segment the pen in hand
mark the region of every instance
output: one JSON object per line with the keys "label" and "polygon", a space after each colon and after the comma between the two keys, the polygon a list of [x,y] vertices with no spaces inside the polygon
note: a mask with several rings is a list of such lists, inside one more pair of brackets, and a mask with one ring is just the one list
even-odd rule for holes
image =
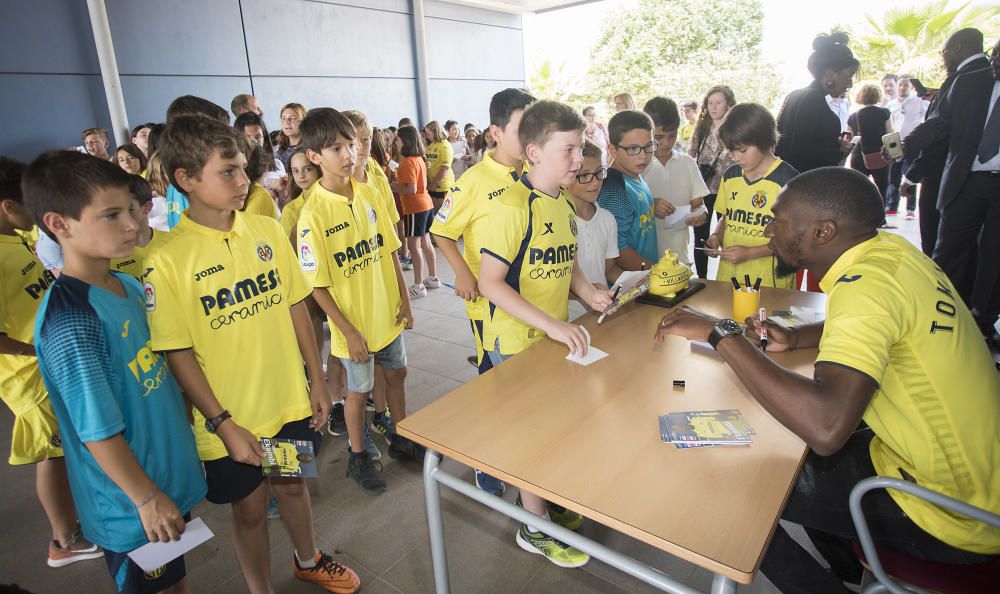
{"label": "pen in hand", "polygon": [[759,315],[760,329],[759,334],[761,343],[762,351],[766,352],[767,344],[768,340],[766,324],[766,311],[764,307],[759,308]]}

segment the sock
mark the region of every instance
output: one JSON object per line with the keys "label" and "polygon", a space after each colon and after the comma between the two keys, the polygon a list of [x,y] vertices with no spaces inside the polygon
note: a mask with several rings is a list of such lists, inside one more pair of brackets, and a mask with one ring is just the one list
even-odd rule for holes
{"label": "sock", "polygon": [[317,565],[317,559],[319,555],[319,550],[307,561],[303,561],[295,550],[294,552],[295,559],[300,568],[305,569],[311,569]]}
{"label": "sock", "polygon": [[[542,532],[542,531],[534,527],[529,524],[526,524],[528,531],[534,533],[538,533]],[[541,517],[547,520],[551,520],[548,512],[547,512],[542,516]]]}

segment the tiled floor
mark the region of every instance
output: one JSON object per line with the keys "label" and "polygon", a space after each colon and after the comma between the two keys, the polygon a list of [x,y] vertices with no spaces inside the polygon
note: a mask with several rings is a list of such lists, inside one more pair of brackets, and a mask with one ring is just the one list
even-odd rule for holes
{"label": "tiled floor", "polygon": [[[346,465],[345,438],[326,437],[320,458],[321,476],[310,483],[318,545],[360,573],[364,592],[433,592],[433,580],[425,521],[421,471],[417,464],[382,457],[389,490],[379,497],[366,496],[344,476]],[[452,584],[454,592],[646,592],[654,589],[596,560],[579,570],[562,569],[521,551],[514,543],[516,523],[446,489],[442,491]],[[48,526],[35,495],[32,469],[0,464],[0,482],[3,486],[0,508],[3,544],[0,554],[0,584],[14,582],[35,593],[102,593],[115,591],[102,561],[82,562],[59,570],[44,565]],[[416,326],[405,337],[409,362],[407,385],[408,410],[416,411],[476,375],[464,359],[474,352],[462,301],[443,288],[414,303]],[[228,508],[202,503],[193,513],[204,518],[217,536],[187,556],[189,578],[192,592],[246,592],[232,545]],[[707,590],[711,580],[710,573],[594,523],[587,523],[582,532],[669,574],[686,583]],[[274,589],[278,593],[316,592],[293,578],[291,567],[292,550],[280,520],[269,521]],[[761,575],[752,586],[740,588],[740,592],[770,593],[777,590]],[[912,241],[918,238],[917,222],[899,219],[899,231]],[[5,407],[0,415],[0,436],[10,436],[12,417]],[[442,467],[472,480],[472,471],[446,459]],[[454,278],[444,258],[439,256],[440,277]],[[0,438],[0,457],[7,459],[9,439]]]}

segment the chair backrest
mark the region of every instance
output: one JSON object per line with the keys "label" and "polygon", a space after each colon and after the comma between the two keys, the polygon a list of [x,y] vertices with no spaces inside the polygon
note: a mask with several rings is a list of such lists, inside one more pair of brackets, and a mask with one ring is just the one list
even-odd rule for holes
{"label": "chair backrest", "polygon": [[[958,500],[903,480],[886,477],[872,477],[860,481],[852,490],[849,502],[852,519],[858,535],[864,558],[881,587],[873,591],[887,590],[895,594],[912,594],[916,591],[912,586],[904,585],[890,577],[881,561],[861,508],[861,500],[865,494],[874,489],[895,489],[925,500],[935,505],[961,514],[1000,529],[1000,516]],[[994,581],[1000,568],[1000,559],[977,567],[985,580],[992,574]],[[924,571],[932,565],[937,565],[936,579],[944,579],[947,575],[947,564],[931,564],[922,561]],[[894,568],[902,568],[911,565],[900,558],[901,554],[892,554]],[[969,575],[970,567],[963,567],[964,571],[955,574],[967,578],[978,577]],[[905,580],[906,576],[898,575]],[[993,586],[998,582],[992,581]]]}

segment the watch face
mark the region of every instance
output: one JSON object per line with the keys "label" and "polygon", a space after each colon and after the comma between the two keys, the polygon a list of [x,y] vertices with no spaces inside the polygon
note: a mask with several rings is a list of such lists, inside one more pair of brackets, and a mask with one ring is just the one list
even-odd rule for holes
{"label": "watch face", "polygon": [[718,324],[719,330],[727,334],[739,334],[742,330],[740,324],[733,320],[729,319],[724,319],[726,320],[721,320]]}
{"label": "watch face", "polygon": [[205,427],[207,432],[211,433],[215,433],[215,428],[211,421],[206,419],[205,423]]}

